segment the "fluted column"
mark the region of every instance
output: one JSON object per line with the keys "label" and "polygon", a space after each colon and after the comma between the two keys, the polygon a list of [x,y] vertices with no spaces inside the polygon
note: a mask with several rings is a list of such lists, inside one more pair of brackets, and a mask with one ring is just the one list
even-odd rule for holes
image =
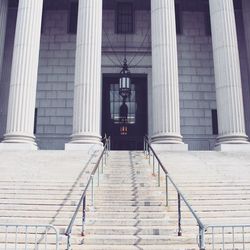
{"label": "fluted column", "polygon": [[213,49],[214,65],[216,89],[217,107],[218,113],[219,135],[217,139],[217,145],[226,144],[244,144],[249,142],[245,132],[245,125],[243,107],[242,89],[241,82],[240,66],[237,39],[235,18],[234,11],[233,0],[209,0],[210,6],[212,37]]}
{"label": "fluted column", "polygon": [[7,19],[8,5],[8,1],[6,0],[0,0],[0,80],[1,82],[2,69],[3,57],[4,53],[5,35]]}
{"label": "fluted column", "polygon": [[152,83],[153,105],[153,131],[152,142],[159,144],[182,144],[182,138],[180,134],[180,122],[179,99],[178,74],[177,51],[175,16],[175,0],[151,0],[151,13],[152,45]]}
{"label": "fluted column", "polygon": [[74,100],[73,127],[73,135],[70,143],[65,145],[65,149],[81,149],[84,145],[97,144],[101,144],[100,128],[101,120],[100,110],[101,108],[101,45],[102,23],[102,1],[98,0],[79,0],[78,20],[76,52],[75,71]]}
{"label": "fluted column", "polygon": [[36,91],[39,55],[40,39],[42,12],[43,0],[19,0],[18,11],[16,26],[13,56],[11,75],[7,122],[6,134],[4,135],[4,139],[2,147],[9,148],[32,149],[36,149],[35,138],[33,134]]}

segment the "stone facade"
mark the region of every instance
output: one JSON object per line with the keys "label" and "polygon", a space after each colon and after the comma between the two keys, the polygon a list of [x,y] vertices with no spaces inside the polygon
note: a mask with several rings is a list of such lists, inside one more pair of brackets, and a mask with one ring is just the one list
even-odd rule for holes
{"label": "stone facade", "polygon": [[[43,17],[43,27],[41,37],[39,66],[38,73],[36,103],[37,112],[36,135],[38,147],[42,149],[64,149],[64,144],[69,141],[72,133],[75,65],[76,41],[76,34],[68,34],[68,21],[69,13],[68,9],[57,10],[45,9]],[[216,99],[212,42],[211,36],[206,33],[206,19],[207,13],[199,9],[190,11],[183,9],[181,13],[181,34],[177,34],[178,67],[179,87],[180,121],[180,128],[184,143],[188,144],[190,150],[210,150],[214,147],[217,135],[213,135],[212,126],[212,109],[217,109]],[[151,21],[150,10],[135,10],[135,34],[127,36],[128,61],[136,55],[132,64],[137,65],[131,69],[131,73],[142,73],[147,74],[148,84],[148,134],[152,135],[153,131],[152,116],[152,101],[151,38],[151,32],[150,25]],[[103,9],[102,57],[102,73],[119,73],[121,69],[118,65],[117,56],[121,61],[123,57],[124,36],[114,33],[115,11],[110,9]],[[1,131],[0,138],[5,133],[8,102],[8,96],[10,77],[11,60],[14,40],[15,20],[17,12],[15,8],[9,8],[8,15],[5,47],[4,54],[3,73],[1,78],[0,93],[0,115]],[[250,133],[250,119],[249,110],[246,106],[249,102],[250,96],[249,89],[248,60],[246,56],[246,38],[243,26],[244,21],[242,17],[242,10],[236,10],[236,21],[237,27],[244,102],[246,132]],[[142,41],[146,35],[145,41],[141,49]],[[108,39],[112,44],[112,50]]]}

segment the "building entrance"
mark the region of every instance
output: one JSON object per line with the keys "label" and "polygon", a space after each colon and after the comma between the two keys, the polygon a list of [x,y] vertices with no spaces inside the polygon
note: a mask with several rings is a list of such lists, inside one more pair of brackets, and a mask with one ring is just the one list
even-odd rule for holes
{"label": "building entrance", "polygon": [[102,135],[111,136],[111,150],[143,150],[143,138],[145,134],[147,134],[147,75],[132,75],[131,82],[131,95],[124,101],[122,97],[119,94],[119,75],[104,75],[103,78],[102,121]]}

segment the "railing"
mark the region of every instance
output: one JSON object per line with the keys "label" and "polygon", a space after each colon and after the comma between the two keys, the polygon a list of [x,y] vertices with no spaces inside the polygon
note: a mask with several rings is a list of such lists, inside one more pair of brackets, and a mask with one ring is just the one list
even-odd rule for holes
{"label": "railing", "polygon": [[[110,138],[106,138],[104,144],[105,142],[102,152],[97,161],[94,168],[91,173],[87,183],[82,194],[74,213],[68,226],[66,230],[65,234],[67,237],[67,250],[71,250],[71,238],[72,230],[76,218],[82,204],[82,228],[81,233],[82,231],[82,236],[84,236],[84,231],[86,216],[86,199],[87,191],[90,185],[91,185],[91,206],[94,206],[94,177],[97,170],[97,184],[99,187],[100,177],[100,170],[102,174],[104,170],[104,165],[106,165],[107,161],[107,157],[110,150]],[[100,168],[100,164],[101,166],[101,171]]]}
{"label": "railing", "polygon": [[[182,217],[181,210],[181,200],[184,202],[193,216],[197,223],[199,228],[199,235],[198,244],[200,250],[205,250],[205,245],[206,241],[205,236],[207,235],[210,239],[209,246],[211,244],[212,250],[219,249],[223,250],[225,249],[238,250],[240,249],[245,250],[250,249],[250,238],[248,238],[248,248],[246,248],[246,242],[245,237],[246,233],[246,229],[249,229],[248,236],[250,236],[250,225],[246,224],[242,225],[205,225],[201,220],[177,186],[162,163],[154,150],[151,146],[149,140],[145,135],[144,140],[144,154],[149,158],[149,163],[153,165],[153,175],[155,175],[157,171],[158,177],[158,186],[162,185],[160,180],[161,168],[165,175],[166,187],[166,207],[169,203],[168,194],[168,182],[170,181],[175,189],[177,193],[178,203],[178,236],[182,236],[182,226],[181,221]],[[216,235],[221,234],[221,241],[215,241],[215,229],[222,230]],[[241,235],[241,239],[237,238],[236,242],[235,238],[236,232],[238,236]],[[226,232],[225,228],[226,229],[232,228],[231,232]],[[231,240],[229,239],[225,241],[225,235],[228,239],[231,235]],[[155,169],[156,162],[157,160],[157,170]],[[237,232],[236,231],[236,229],[242,230]],[[220,248],[217,247],[220,243]],[[229,244],[231,247],[228,248]]]}
{"label": "railing", "polygon": [[59,234],[56,228],[52,225],[43,225],[21,224],[0,224],[0,249],[8,250],[9,249],[13,249],[17,250],[22,249],[32,249],[36,250],[40,249],[49,250],[59,250]]}
{"label": "railing", "polygon": [[[211,250],[219,249],[223,250],[227,249],[238,250],[240,249],[245,250],[250,249],[250,242],[249,238],[250,234],[250,225],[244,224],[246,225],[212,225],[206,226],[206,235],[209,240],[209,245],[211,245]],[[246,240],[246,235],[248,236]]]}
{"label": "railing", "polygon": [[151,163],[151,158],[152,156],[153,174],[154,175],[155,175],[156,169],[155,170],[156,160],[157,162],[158,186],[162,185],[160,179],[161,175],[161,168],[165,175],[166,189],[166,205],[167,207],[169,203],[168,192],[168,182],[170,181],[175,189],[177,193],[178,203],[178,236],[182,236],[182,226],[181,221],[182,217],[181,210],[181,199],[185,203],[191,213],[195,219],[198,225],[199,229],[199,244],[200,250],[205,250],[205,226],[201,221],[200,219],[184,196],[179,189],[171,177],[154,150],[151,146],[149,141],[147,137],[145,137],[144,140],[144,153],[148,155],[150,165]]}

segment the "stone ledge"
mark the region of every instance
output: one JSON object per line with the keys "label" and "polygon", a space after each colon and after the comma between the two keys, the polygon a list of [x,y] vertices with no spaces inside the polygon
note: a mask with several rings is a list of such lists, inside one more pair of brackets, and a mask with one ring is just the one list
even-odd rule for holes
{"label": "stone ledge", "polygon": [[29,151],[38,150],[38,148],[35,144],[23,143],[0,143],[0,151]]}
{"label": "stone ledge", "polygon": [[188,151],[188,145],[183,143],[177,144],[168,144],[152,143],[151,145],[154,150],[157,151]]}
{"label": "stone ledge", "polygon": [[221,144],[214,147],[215,152],[216,151],[227,152],[250,152],[250,144]]}
{"label": "stone ledge", "polygon": [[102,144],[90,144],[84,143],[86,144],[82,143],[66,143],[65,146],[65,151],[93,151],[93,152],[97,150],[101,150],[103,148]]}

